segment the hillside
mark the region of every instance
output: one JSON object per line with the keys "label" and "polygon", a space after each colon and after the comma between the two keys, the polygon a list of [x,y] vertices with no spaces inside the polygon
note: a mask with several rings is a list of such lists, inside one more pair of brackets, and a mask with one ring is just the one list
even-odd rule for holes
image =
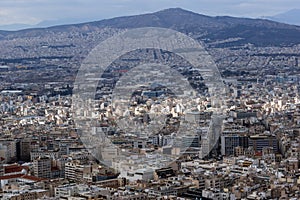
{"label": "hillside", "polygon": [[174,29],[186,33],[190,33],[200,40],[208,42],[214,42],[231,38],[237,38],[239,39],[232,42],[227,42],[225,46],[240,45],[251,43],[257,46],[288,46],[300,43],[300,27],[271,21],[263,19],[253,19],[229,17],[225,16],[221,17],[211,17],[195,13],[178,8],[172,8],[153,13],[133,16],[121,17],[86,23],[56,26],[47,28],[31,29],[10,32],[6,31],[0,31],[0,39],[20,37],[32,37],[55,32],[80,32],[84,33],[96,31],[103,29],[105,27],[125,29],[123,28],[154,27],[161,27]]}

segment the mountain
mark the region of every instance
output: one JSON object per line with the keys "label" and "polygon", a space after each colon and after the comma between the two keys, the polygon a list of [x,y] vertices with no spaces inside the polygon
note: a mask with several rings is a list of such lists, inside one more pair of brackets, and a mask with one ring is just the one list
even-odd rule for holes
{"label": "mountain", "polygon": [[[0,65],[12,66],[18,73],[13,73],[10,71],[0,78],[11,83],[33,83],[60,82],[62,81],[72,83],[81,63],[91,51],[96,46],[102,41],[126,29],[141,27],[161,27],[170,28],[182,32],[203,43],[206,49],[214,59],[220,70],[236,68],[246,71],[254,66],[261,66],[265,69],[264,74],[274,74],[281,71],[283,66],[290,66],[293,59],[298,66],[299,50],[299,46],[294,46],[300,43],[300,27],[272,21],[264,19],[253,19],[229,17],[228,16],[212,17],[195,13],[178,8],[172,8],[153,13],[109,19],[85,23],[56,26],[45,28],[35,28],[16,31],[0,31]],[[278,59],[281,64],[276,68]],[[251,73],[258,73],[256,69]],[[228,74],[234,73],[229,70]]]}
{"label": "mountain", "polygon": [[81,23],[86,22],[88,22],[92,20],[81,18],[82,19],[70,18],[64,18],[66,19],[54,20],[46,20],[42,21],[35,25],[35,28],[44,28],[52,26],[57,26],[67,24]]}
{"label": "mountain", "polygon": [[[225,16],[217,17],[212,17],[199,14],[178,8],[172,8],[152,13],[132,16],[120,17],[85,23],[65,25],[51,27],[47,28],[29,29],[11,32],[3,31],[0,32],[0,39],[19,37],[30,37],[42,35],[51,32],[51,33],[62,32],[77,32],[86,33],[100,30],[106,27],[125,29],[123,28],[154,27],[160,27],[169,28],[193,35],[197,39],[201,40],[208,43],[216,43],[220,46],[230,46],[243,45],[251,43],[257,46],[288,46],[300,43],[300,27],[276,22],[265,19],[256,19],[238,18]],[[227,41],[225,43],[219,41]]]}
{"label": "mountain", "polygon": [[9,24],[7,25],[2,25],[0,26],[0,30],[12,31],[31,28],[35,27],[33,25],[25,24]]}
{"label": "mountain", "polygon": [[300,9],[294,9],[271,17],[267,17],[268,19],[289,24],[299,25],[300,27]]}
{"label": "mountain", "polygon": [[91,20],[86,20],[82,19],[78,20],[79,19],[64,19],[62,20],[46,20],[42,21],[37,24],[33,25],[27,24],[14,24],[0,25],[0,30],[11,31],[16,31],[24,29],[45,28],[53,26],[57,26],[67,24],[77,23],[82,22],[86,22]]}

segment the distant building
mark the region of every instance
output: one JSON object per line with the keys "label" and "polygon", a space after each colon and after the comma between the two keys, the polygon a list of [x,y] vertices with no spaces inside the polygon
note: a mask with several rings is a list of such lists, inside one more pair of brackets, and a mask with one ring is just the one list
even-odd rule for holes
{"label": "distant building", "polygon": [[36,151],[31,151],[30,153],[30,157],[31,161],[34,161],[36,158],[41,157],[49,157],[53,159],[58,159],[60,157],[60,153],[59,150],[53,151],[54,150],[44,151],[38,151],[34,150]]}
{"label": "distant building", "polygon": [[70,197],[74,195],[78,190],[78,189],[76,185],[77,184],[69,184],[65,185],[62,185],[55,188],[55,197]]}
{"label": "distant building", "polygon": [[249,141],[249,147],[252,147],[254,151],[254,152],[258,152],[262,153],[264,148],[267,147],[272,147],[274,152],[274,153],[278,153],[278,142],[275,136],[276,135],[268,135],[262,134],[264,135],[256,135],[250,136]]}
{"label": "distant building", "polygon": [[145,96],[149,98],[158,97],[164,94],[166,92],[162,91],[143,91],[142,94],[142,96]]}
{"label": "distant building", "polygon": [[177,191],[172,188],[161,186],[159,187],[150,189],[149,192],[149,197],[154,198],[156,198],[164,196],[172,196],[176,197],[177,195]]}
{"label": "distant building", "polygon": [[17,156],[16,146],[16,142],[12,140],[9,140],[5,141],[1,141],[0,144],[0,160],[6,162],[6,163],[11,162],[16,160]]}
{"label": "distant building", "polygon": [[125,178],[129,180],[129,181],[133,181],[142,180],[146,181],[150,180],[154,178],[154,170],[150,169],[138,169],[134,172],[127,172],[127,176],[123,177]]}
{"label": "distant building", "polygon": [[245,154],[245,150],[244,152],[245,149],[243,147],[239,146],[237,147],[235,147],[234,150],[234,155],[238,157],[239,156],[241,156]]}
{"label": "distant building", "polygon": [[73,161],[65,163],[65,178],[69,180],[74,181],[83,182],[84,180],[87,181],[92,181],[91,170],[92,170],[91,165],[83,164],[78,161],[78,160],[74,160],[76,161]]}
{"label": "distant building", "polygon": [[221,154],[224,155],[228,156],[236,154],[235,153],[235,148],[237,147],[248,148],[248,136],[235,134],[229,135],[226,134],[221,136]]}
{"label": "distant building", "polygon": [[35,176],[42,178],[51,178],[51,159],[47,157],[40,157],[33,161],[33,167]]}
{"label": "distant building", "polygon": [[191,123],[198,123],[200,120],[200,112],[187,112],[185,115],[185,120]]}
{"label": "distant building", "polygon": [[239,119],[254,117],[257,117],[257,112],[241,111],[236,111],[232,113],[234,118]]}
{"label": "distant building", "polygon": [[164,168],[155,170],[154,175],[155,180],[164,179],[170,177],[175,176],[175,171],[170,167],[166,167],[168,168]]}
{"label": "distant building", "polygon": [[30,138],[26,138],[22,140],[21,140],[19,144],[20,146],[20,159],[23,161],[30,161],[31,144],[31,140]]}
{"label": "distant building", "polygon": [[49,197],[49,191],[41,189],[37,189],[33,190],[24,190],[17,192],[19,193],[11,194],[5,194],[3,197],[3,199],[8,199],[5,197],[7,197],[11,200],[29,199],[39,199],[47,197]]}
{"label": "distant building", "polygon": [[181,148],[184,149],[189,148],[187,147],[192,147],[199,148],[200,146],[201,138],[199,134],[188,134],[190,135],[185,135],[181,138],[182,144]]}
{"label": "distant building", "polygon": [[[41,178],[20,173],[19,174],[15,174],[9,175],[0,176],[0,187],[3,191],[5,187],[9,186],[13,183],[30,184],[31,184],[42,181],[44,180]],[[30,198],[33,199],[35,198]]]}

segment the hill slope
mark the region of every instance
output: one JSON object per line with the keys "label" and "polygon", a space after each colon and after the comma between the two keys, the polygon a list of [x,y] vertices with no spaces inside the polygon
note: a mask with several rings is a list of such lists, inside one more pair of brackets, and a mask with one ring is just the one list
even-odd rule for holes
{"label": "hill slope", "polygon": [[291,24],[298,25],[300,26],[300,9],[292,9],[294,10],[290,10],[284,13],[279,14],[271,17],[267,17],[268,19],[280,22],[285,23]]}
{"label": "hill slope", "polygon": [[254,19],[227,17],[211,17],[195,13],[178,8],[172,8],[153,13],[133,16],[121,17],[86,23],[66,25],[35,29],[28,29],[14,32],[2,31],[0,33],[0,39],[19,37],[31,37],[49,33],[50,32],[80,32],[85,33],[99,30],[105,27],[118,28],[122,28],[155,27],[171,28],[185,33],[189,33],[193,35],[198,39],[203,40],[210,43],[235,38],[232,42],[226,42],[225,46],[240,45],[251,43],[257,46],[288,46],[300,43],[300,27],[271,21],[262,19]]}

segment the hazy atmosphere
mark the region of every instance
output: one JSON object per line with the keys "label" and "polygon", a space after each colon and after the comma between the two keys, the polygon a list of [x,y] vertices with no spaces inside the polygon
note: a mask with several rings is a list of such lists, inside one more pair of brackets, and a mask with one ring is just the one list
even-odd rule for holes
{"label": "hazy atmosphere", "polygon": [[178,7],[207,15],[215,16],[226,15],[242,17],[260,18],[264,16],[272,16],[286,12],[291,10],[300,8],[300,2],[297,0],[247,0],[189,0],[106,0],[0,0],[0,27],[4,25],[20,24],[45,26],[58,24],[84,22],[86,21],[97,20],[119,16],[139,14],[158,11],[159,10],[172,7]]}
{"label": "hazy atmosphere", "polygon": [[93,200],[256,200],[279,199],[300,200],[300,0],[0,0],[0,200]]}

